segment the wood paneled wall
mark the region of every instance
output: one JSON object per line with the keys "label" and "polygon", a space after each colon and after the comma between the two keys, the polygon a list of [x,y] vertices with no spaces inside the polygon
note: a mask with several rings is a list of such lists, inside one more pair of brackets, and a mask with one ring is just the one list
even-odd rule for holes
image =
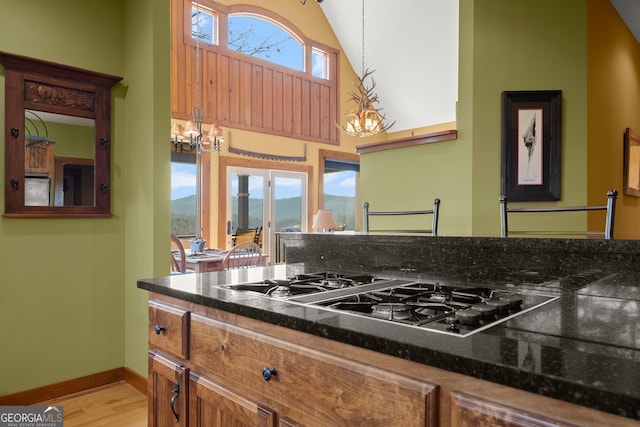
{"label": "wood paneled wall", "polygon": [[[339,53],[335,50],[322,45],[323,50],[329,54],[329,80],[312,77],[310,73],[297,71],[229,50],[225,47],[200,43],[200,63],[201,105],[205,110],[205,123],[216,123],[224,127],[235,128],[284,136],[299,139],[334,144],[339,144],[338,71]],[[172,118],[187,120],[191,118],[191,109],[196,103],[196,45],[189,32],[191,0],[173,0],[172,5],[172,62],[171,67],[172,99]],[[226,31],[226,25],[221,25],[221,31]]]}

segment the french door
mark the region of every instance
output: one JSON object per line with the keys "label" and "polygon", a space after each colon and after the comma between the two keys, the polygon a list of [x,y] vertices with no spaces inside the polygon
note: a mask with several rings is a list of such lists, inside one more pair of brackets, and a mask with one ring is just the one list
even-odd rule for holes
{"label": "french door", "polygon": [[264,253],[269,254],[271,263],[275,261],[276,247],[276,233],[283,231],[307,231],[308,206],[307,183],[307,173],[289,171],[227,166],[227,176],[226,205],[227,241],[231,242],[231,236],[238,230],[262,228],[263,236],[262,240]]}

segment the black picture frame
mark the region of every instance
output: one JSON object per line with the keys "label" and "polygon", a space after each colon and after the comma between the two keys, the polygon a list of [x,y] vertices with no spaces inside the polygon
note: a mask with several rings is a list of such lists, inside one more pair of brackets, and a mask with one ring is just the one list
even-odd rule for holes
{"label": "black picture frame", "polygon": [[623,171],[624,187],[624,194],[635,197],[640,197],[640,135],[635,133],[632,129],[626,127],[624,138],[624,167]]}
{"label": "black picture frame", "polygon": [[503,91],[502,96],[502,139],[501,194],[507,197],[507,201],[551,201],[560,199],[561,179],[561,141],[562,119],[562,90],[545,90],[543,91]]}

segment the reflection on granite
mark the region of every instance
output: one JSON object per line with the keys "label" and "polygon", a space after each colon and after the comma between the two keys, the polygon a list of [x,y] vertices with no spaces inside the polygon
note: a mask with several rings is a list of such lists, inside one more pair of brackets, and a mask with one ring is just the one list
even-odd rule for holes
{"label": "reflection on granite", "polygon": [[638,272],[640,268],[640,241],[626,241],[583,239],[480,238],[460,237],[435,237],[420,235],[407,235],[403,236],[325,233],[308,234],[302,233],[282,233],[281,238],[286,247],[287,262],[305,262],[319,266],[359,271],[364,270],[377,273],[433,275],[461,272],[476,269],[485,274],[484,280],[500,280],[503,271],[556,271],[560,277],[587,269],[597,269],[601,266],[608,270],[621,271],[625,270]]}
{"label": "reflection on granite", "polygon": [[637,275],[629,273],[618,273],[604,279],[594,282],[584,287],[578,291],[578,294],[585,295],[600,296],[614,298],[618,298],[636,300],[640,300],[640,287],[637,281]]}
{"label": "reflection on granite", "polygon": [[[638,318],[640,299],[640,241],[612,241],[540,239],[451,238],[420,236],[380,236],[283,233],[288,264],[255,269],[250,272],[232,272],[197,274],[140,280],[137,287],[353,345],[567,401],[634,419],[640,420],[640,325]],[[322,270],[363,272],[397,278],[433,279],[445,283],[490,283],[527,292],[541,292],[560,297],[549,304],[466,338],[460,338],[403,326],[395,323],[373,322],[363,317],[351,316],[254,294],[222,289],[221,284],[259,281],[265,278],[284,278],[297,274]]]}

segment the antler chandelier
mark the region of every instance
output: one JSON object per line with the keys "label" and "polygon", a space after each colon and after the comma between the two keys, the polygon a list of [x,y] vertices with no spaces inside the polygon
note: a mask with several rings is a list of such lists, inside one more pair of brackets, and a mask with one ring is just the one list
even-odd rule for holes
{"label": "antler chandelier", "polygon": [[[353,84],[356,89],[349,94],[351,99],[355,104],[350,113],[345,116],[347,123],[342,129],[346,134],[357,137],[365,137],[386,131],[394,125],[395,121],[390,124],[385,124],[386,116],[380,112],[383,109],[377,109],[374,104],[379,102],[377,94],[374,92],[375,82],[372,75],[375,70],[364,69],[365,41],[365,17],[364,0],[362,2],[362,76],[355,78]],[[364,80],[371,77],[371,85],[369,88]]]}
{"label": "antler chandelier", "polygon": [[171,131],[172,142],[176,151],[195,151],[199,154],[207,152],[220,152],[221,148],[221,144],[224,140],[220,126],[211,124],[210,131],[203,131],[203,122],[205,111],[201,106],[200,64],[200,11],[199,0],[196,5],[195,23],[197,32],[195,36],[196,40],[195,68],[196,72],[196,105],[192,109],[192,120],[187,121],[184,127],[178,122],[173,123]]}

